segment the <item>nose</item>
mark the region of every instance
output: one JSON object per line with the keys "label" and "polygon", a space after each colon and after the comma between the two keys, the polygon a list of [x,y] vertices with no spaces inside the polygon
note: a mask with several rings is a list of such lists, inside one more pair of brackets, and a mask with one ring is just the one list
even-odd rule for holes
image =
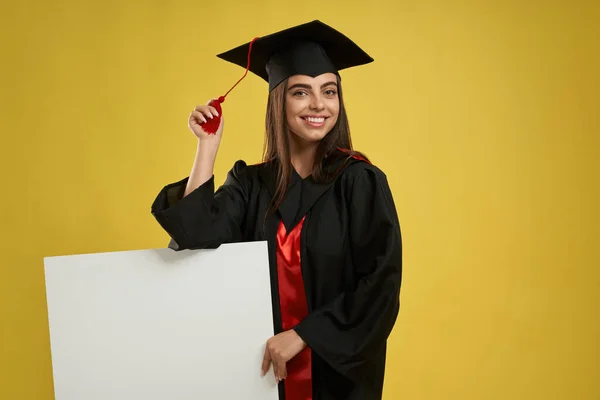
{"label": "nose", "polygon": [[309,107],[313,110],[323,110],[324,108],[324,104],[323,99],[321,93],[311,96],[311,101]]}

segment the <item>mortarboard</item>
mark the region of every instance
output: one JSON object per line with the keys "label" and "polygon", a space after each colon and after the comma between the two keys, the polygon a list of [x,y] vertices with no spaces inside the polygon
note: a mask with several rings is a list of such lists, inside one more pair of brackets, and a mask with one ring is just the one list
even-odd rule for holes
{"label": "mortarboard", "polygon": [[[313,21],[292,27],[261,37],[254,38],[251,42],[244,44],[216,56],[242,67],[268,82],[270,92],[288,77],[298,74],[315,77],[324,73],[334,73],[339,75],[339,71],[347,68],[367,64],[375,60],[370,56],[348,37],[319,20]],[[212,133],[216,132],[220,122],[220,118],[216,118],[207,122],[204,129]],[[221,113],[220,103],[224,101],[227,94],[247,75],[245,74],[228,92],[211,103]]]}
{"label": "mortarboard", "polygon": [[[319,20],[286,29],[254,40],[250,60],[250,71],[264,79],[269,83],[269,92],[284,80],[293,75],[298,74],[314,76],[329,72],[337,74],[340,70],[369,63],[375,61],[356,44],[346,36]],[[217,56],[224,60],[246,68],[251,43],[244,44]]]}

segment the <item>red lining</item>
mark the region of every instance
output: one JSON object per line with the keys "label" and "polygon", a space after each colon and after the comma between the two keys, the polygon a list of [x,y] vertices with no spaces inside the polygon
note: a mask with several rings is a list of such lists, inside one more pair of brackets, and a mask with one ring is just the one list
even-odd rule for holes
{"label": "red lining", "polygon": [[371,162],[367,159],[361,156],[355,152],[351,150],[338,147],[337,149],[342,152],[348,154],[353,158],[357,160],[360,160],[368,163],[371,164]]}

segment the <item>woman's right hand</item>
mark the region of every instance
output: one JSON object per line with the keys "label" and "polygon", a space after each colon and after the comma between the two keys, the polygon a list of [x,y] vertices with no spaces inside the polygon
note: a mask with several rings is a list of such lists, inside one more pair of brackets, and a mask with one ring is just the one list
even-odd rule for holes
{"label": "woman's right hand", "polygon": [[191,113],[189,117],[188,126],[199,140],[203,141],[207,139],[215,139],[219,141],[222,135],[223,131],[224,120],[222,116],[216,134],[209,134],[203,129],[201,124],[211,119],[219,116],[219,114],[215,108],[207,104],[208,105],[198,105]]}

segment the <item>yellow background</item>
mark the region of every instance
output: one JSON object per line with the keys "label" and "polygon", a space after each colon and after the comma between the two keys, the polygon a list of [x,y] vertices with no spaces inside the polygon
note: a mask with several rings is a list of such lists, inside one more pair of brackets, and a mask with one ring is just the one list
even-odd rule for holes
{"label": "yellow background", "polygon": [[[389,175],[404,233],[405,266],[401,316],[391,339],[385,399],[600,399],[600,362],[599,155],[600,6],[595,1],[337,1],[145,1],[35,1],[3,2],[0,8],[0,164],[2,190],[0,197],[0,400],[50,400],[53,392],[43,270],[44,256],[164,247],[168,239],[148,212],[161,185],[188,175],[196,144],[186,125],[190,109],[214,96],[222,95],[244,71],[213,56],[259,35],[318,18],[349,34],[377,60],[372,65],[343,72],[343,82],[355,144]],[[261,153],[267,86],[250,74],[225,102],[226,130],[217,165],[218,183],[237,158],[257,162]]]}

